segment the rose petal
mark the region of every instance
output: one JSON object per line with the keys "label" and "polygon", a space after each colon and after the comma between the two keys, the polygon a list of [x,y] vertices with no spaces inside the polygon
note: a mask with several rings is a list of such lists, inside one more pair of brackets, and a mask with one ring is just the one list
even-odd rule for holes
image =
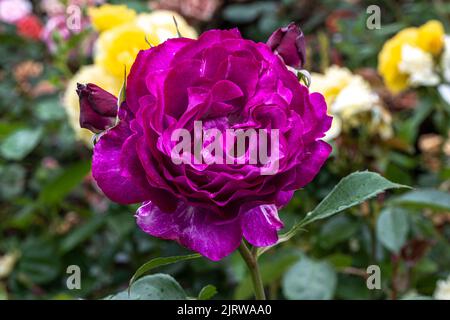
{"label": "rose petal", "polygon": [[218,261],[236,250],[241,241],[242,233],[237,219],[231,220],[227,220],[221,219],[206,209],[198,207],[187,206],[186,204],[180,203],[176,211],[172,213],[166,213],[162,211],[155,205],[151,202],[145,202],[138,210],[136,215],[137,223],[143,231],[153,236],[176,241],[187,248],[197,252],[214,261]]}
{"label": "rose petal", "polygon": [[278,211],[275,205],[259,205],[241,214],[241,225],[245,239],[254,246],[262,247],[271,245],[277,242],[278,238],[277,231],[284,227],[278,216]]}

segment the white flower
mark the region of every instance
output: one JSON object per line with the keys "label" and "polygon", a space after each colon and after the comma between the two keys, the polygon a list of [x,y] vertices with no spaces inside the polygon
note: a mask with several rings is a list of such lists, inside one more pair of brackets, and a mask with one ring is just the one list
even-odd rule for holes
{"label": "white flower", "polygon": [[147,34],[154,34],[159,40],[159,42],[163,42],[170,38],[177,37],[177,28],[175,24],[174,19],[177,23],[179,31],[183,37],[195,39],[198,36],[196,31],[190,26],[183,17],[176,13],[171,11],[165,10],[156,10],[151,13],[144,13],[140,14],[137,18],[137,25],[143,29]]}
{"label": "white flower", "polygon": [[434,298],[437,300],[450,300],[450,274],[449,277],[445,280],[439,280],[437,283],[437,285],[434,294]]}
{"label": "white flower", "polygon": [[331,106],[331,112],[334,114],[338,113],[342,115],[343,118],[348,118],[359,113],[371,110],[373,106],[379,104],[379,96],[373,92],[366,81],[365,82],[361,76],[354,76],[348,85],[339,92]]}
{"label": "white flower", "polygon": [[404,73],[409,75],[409,81],[412,86],[433,86],[437,85],[440,81],[439,77],[434,70],[434,65],[433,58],[431,54],[424,51],[419,48],[408,45],[404,45],[402,48],[402,59],[398,67],[400,71]]}
{"label": "white flower", "polygon": [[442,84],[437,87],[439,93],[445,102],[450,105],[450,85],[446,84]]}
{"label": "white flower", "polygon": [[382,101],[378,95],[360,75],[352,74],[349,69],[336,66],[332,66],[326,70],[324,74],[312,73],[312,82],[310,88],[311,92],[317,91],[323,94],[328,105],[328,110],[329,114],[333,115],[333,121],[330,130],[326,133],[325,140],[330,141],[339,135],[341,131],[346,129],[365,126],[371,133],[375,133],[380,135],[382,139],[387,139],[391,137],[393,133],[391,125],[391,118],[390,114],[382,105]]}
{"label": "white flower", "polygon": [[450,82],[450,36],[445,36],[444,41],[444,49],[441,60],[441,65],[443,76],[445,80],[445,81]]}

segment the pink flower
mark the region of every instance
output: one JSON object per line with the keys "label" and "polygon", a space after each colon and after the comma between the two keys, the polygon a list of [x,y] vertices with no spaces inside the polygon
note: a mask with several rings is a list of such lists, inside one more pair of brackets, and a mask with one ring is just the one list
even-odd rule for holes
{"label": "pink flower", "polygon": [[19,20],[16,24],[17,29],[17,33],[22,37],[34,40],[40,40],[43,28],[43,27],[38,17],[34,15],[29,15]]}
{"label": "pink flower", "polygon": [[82,17],[80,28],[72,30],[68,28],[67,23],[67,18],[65,14],[60,14],[52,17],[48,20],[43,31],[42,38],[46,44],[50,52],[54,53],[57,49],[57,46],[55,42],[55,35],[64,40],[68,40],[72,36],[82,31],[88,24],[87,17]]}

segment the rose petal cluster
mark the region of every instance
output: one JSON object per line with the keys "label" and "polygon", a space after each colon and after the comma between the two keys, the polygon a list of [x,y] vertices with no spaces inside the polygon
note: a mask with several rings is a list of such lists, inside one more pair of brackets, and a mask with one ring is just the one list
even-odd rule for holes
{"label": "rose petal cluster", "polygon": [[[136,213],[137,223],[144,232],[156,237],[172,240],[213,260],[220,260],[235,250],[244,238],[254,246],[268,246],[276,243],[282,224],[277,211],[289,202],[296,190],[311,182],[331,152],[331,147],[321,140],[331,125],[331,118],[327,114],[326,102],[320,93],[311,93],[288,68],[282,58],[266,44],[243,39],[237,29],[229,30],[211,30],[204,33],[197,40],[185,38],[170,39],[159,45],[139,52],[127,78],[126,97],[118,112],[118,123],[102,134],[94,149],[92,172],[97,184],[110,199],[121,204],[143,203]],[[185,163],[177,164],[172,161],[171,152],[176,142],[170,138],[176,129],[184,128],[192,133],[195,121],[202,121],[204,128],[224,132],[228,129],[277,129],[279,133],[279,167],[275,174],[261,175],[260,164],[206,164]]]}

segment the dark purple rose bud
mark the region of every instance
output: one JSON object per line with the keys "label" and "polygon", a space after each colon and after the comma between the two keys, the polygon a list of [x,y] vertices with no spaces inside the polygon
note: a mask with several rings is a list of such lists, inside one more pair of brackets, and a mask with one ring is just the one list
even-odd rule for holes
{"label": "dark purple rose bud", "polygon": [[117,98],[113,95],[94,84],[91,83],[87,84],[77,84],[77,93],[79,97],[80,109],[80,126],[90,130],[95,133],[98,133],[112,127],[115,123],[118,109],[117,106]]}
{"label": "dark purple rose bud", "polygon": [[301,69],[305,61],[306,52],[305,51],[305,40],[304,35],[302,31],[296,24],[292,22],[286,27],[278,28],[270,37],[267,42],[267,44],[271,49],[274,52],[281,56],[286,65],[290,66],[297,69]]}

